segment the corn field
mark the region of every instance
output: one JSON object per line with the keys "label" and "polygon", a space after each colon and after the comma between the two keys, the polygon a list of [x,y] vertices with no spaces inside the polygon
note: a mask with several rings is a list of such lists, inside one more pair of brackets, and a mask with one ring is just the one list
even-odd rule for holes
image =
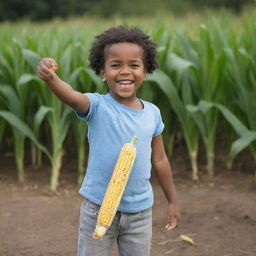
{"label": "corn field", "polygon": [[[40,59],[47,56],[55,58],[59,65],[58,75],[80,92],[95,92],[106,93],[107,90],[99,77],[88,68],[88,50],[94,36],[111,26],[119,24],[139,26],[157,42],[160,67],[154,74],[148,75],[138,94],[140,98],[153,102],[160,108],[165,125],[164,136],[167,152],[171,156],[173,144],[177,136],[177,131],[181,131],[186,145],[190,160],[192,179],[196,181],[199,177],[198,162],[199,141],[203,142],[207,164],[208,175],[213,178],[217,137],[220,132],[225,135],[227,148],[227,165],[231,168],[233,159],[242,151],[249,148],[255,163],[254,179],[256,184],[256,45],[256,29],[255,10],[248,10],[239,17],[225,14],[201,19],[188,17],[187,23],[170,18],[161,21],[125,20],[118,18],[111,21],[89,20],[77,20],[70,22],[55,21],[47,24],[30,24],[25,22],[20,24],[0,24],[0,151],[2,155],[5,151],[6,145],[11,145],[15,156],[18,181],[25,182],[26,173],[24,159],[26,153],[35,167],[42,165],[42,161],[47,158],[51,164],[50,190],[57,191],[59,177],[65,150],[65,142],[72,133],[74,138],[73,145],[77,153],[77,183],[81,184],[87,157],[86,126],[74,116],[73,110],[59,101],[36,75],[36,66]],[[29,145],[29,150],[25,150],[25,145]]]}

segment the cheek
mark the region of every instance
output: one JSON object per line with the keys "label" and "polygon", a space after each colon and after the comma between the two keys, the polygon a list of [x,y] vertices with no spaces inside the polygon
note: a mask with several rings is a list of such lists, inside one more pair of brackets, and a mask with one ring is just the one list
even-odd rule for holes
{"label": "cheek", "polygon": [[109,72],[105,73],[105,77],[110,79],[114,79],[118,72],[114,70],[110,70],[112,71],[107,71]]}
{"label": "cheek", "polygon": [[144,80],[146,78],[146,74],[143,72],[141,72],[136,75],[142,80]]}

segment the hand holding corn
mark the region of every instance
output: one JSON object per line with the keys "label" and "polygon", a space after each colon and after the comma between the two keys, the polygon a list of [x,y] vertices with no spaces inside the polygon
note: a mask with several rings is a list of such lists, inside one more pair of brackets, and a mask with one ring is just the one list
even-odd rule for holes
{"label": "hand holding corn", "polygon": [[54,78],[56,70],[58,69],[58,66],[55,60],[51,58],[43,58],[38,64],[37,68],[37,72],[39,77],[46,82],[52,80]]}
{"label": "hand holding corn", "polygon": [[94,239],[102,239],[102,238],[110,226],[113,220],[122,197],[124,190],[129,178],[133,165],[136,155],[136,149],[134,144],[138,137],[134,136],[131,143],[126,143],[123,147],[120,153],[113,172],[111,179],[109,183],[101,206],[99,212],[96,227],[93,236]]}

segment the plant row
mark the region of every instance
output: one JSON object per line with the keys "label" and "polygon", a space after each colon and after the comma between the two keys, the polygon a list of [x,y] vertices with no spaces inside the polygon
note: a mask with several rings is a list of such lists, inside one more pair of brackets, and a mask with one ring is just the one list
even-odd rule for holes
{"label": "plant row", "polygon": [[[256,36],[255,31],[256,25],[253,19],[246,19],[239,28],[228,24],[224,25],[220,22],[214,21],[210,24],[198,26],[191,34],[177,29],[170,32],[164,25],[157,24],[147,31],[158,44],[158,60],[161,66],[154,74],[148,75],[138,94],[142,99],[150,101],[159,106],[165,123],[164,139],[169,155],[178,130],[181,131],[189,154],[193,179],[197,180],[199,176],[197,163],[199,141],[202,140],[205,147],[207,162],[207,170],[210,177],[214,177],[214,161],[216,149],[217,132],[221,129],[226,138],[229,152],[227,163],[231,166],[233,160],[240,152],[249,147],[256,164]],[[50,182],[51,191],[56,191],[65,148],[65,141],[70,133],[74,134],[77,156],[78,184],[83,180],[87,152],[85,123],[76,118],[73,110],[59,101],[36,75],[36,67],[41,58],[47,56],[56,59],[59,65],[58,74],[63,80],[69,83],[77,90],[83,92],[95,92],[106,93],[107,89],[99,77],[94,74],[88,67],[87,55],[94,33],[93,27],[85,36],[84,32],[79,33],[53,25],[48,31],[39,28],[32,33],[28,30],[15,36],[8,34],[7,30],[1,32],[0,55],[0,132],[1,152],[4,152],[7,141],[5,135],[11,136],[12,145],[14,149],[19,181],[25,182],[24,158],[25,154],[25,141],[31,145],[30,155],[33,165],[42,165],[42,153],[50,160],[52,168]],[[255,169],[255,184],[256,182],[256,167]]]}

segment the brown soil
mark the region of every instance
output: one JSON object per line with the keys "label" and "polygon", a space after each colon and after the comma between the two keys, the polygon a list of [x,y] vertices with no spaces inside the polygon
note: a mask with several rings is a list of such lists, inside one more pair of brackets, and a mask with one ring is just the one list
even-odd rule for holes
{"label": "brown soil", "polygon": [[[216,170],[216,176],[214,182],[207,181],[206,176],[202,175],[200,182],[194,184],[190,179],[190,174],[186,165],[182,159],[176,158],[172,163],[173,173],[180,206],[182,220],[178,228],[172,232],[165,232],[167,202],[153,174],[152,180],[155,196],[155,203],[153,209],[153,234],[151,256],[163,256],[168,255],[181,256],[256,256],[256,192],[253,188],[251,175],[247,172],[238,171]],[[25,185],[19,185],[16,181],[16,174],[13,156],[0,157],[0,256],[7,256],[35,256],[52,255],[70,256],[76,255],[77,233],[78,228],[79,210],[82,198],[78,193],[78,188],[75,182],[76,176],[73,168],[66,164],[62,171],[59,192],[52,197],[48,193],[49,165],[39,169],[35,169],[26,164],[27,181]],[[180,239],[181,234],[187,235],[195,241],[196,247]],[[113,249],[113,255],[118,256],[116,244]],[[204,165],[200,165],[201,172],[205,172]]]}

